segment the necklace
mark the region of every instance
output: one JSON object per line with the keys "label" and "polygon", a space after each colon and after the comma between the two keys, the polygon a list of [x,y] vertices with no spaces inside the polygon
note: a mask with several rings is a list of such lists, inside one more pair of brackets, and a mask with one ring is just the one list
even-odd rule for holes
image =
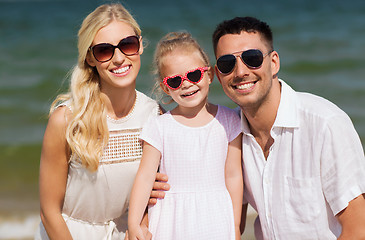
{"label": "necklace", "polygon": [[138,101],[138,94],[136,91],[136,95],[134,103],[131,110],[126,116],[121,118],[115,119],[111,117],[107,114],[107,119],[112,122],[115,123],[121,123],[125,122],[129,120],[133,114],[135,110],[135,107]]}

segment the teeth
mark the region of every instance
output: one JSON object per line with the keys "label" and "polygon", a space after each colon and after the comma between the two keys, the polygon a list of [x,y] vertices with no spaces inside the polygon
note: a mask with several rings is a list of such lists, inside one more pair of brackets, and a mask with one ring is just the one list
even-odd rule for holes
{"label": "teeth", "polygon": [[187,94],[183,94],[183,96],[190,96],[196,93],[198,91],[195,91]]}
{"label": "teeth", "polygon": [[241,90],[245,90],[250,88],[254,86],[254,83],[248,83],[246,84],[240,85],[236,85],[236,88]]}
{"label": "teeth", "polygon": [[129,68],[129,66],[121,68],[113,70],[111,71],[116,74],[120,74],[126,72]]}

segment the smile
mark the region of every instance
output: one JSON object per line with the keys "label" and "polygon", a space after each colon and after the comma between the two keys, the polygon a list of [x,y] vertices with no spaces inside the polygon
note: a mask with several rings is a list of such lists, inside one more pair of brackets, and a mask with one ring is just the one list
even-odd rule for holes
{"label": "smile", "polygon": [[234,89],[243,90],[247,90],[251,89],[255,86],[256,82],[249,82],[251,83],[247,83],[234,85],[233,86]]}
{"label": "smile", "polygon": [[126,66],[126,67],[119,68],[117,69],[113,69],[112,72],[116,74],[121,74],[127,72],[130,68],[130,66]]}
{"label": "smile", "polygon": [[198,90],[185,94],[180,95],[183,97],[188,97],[193,95],[197,93],[199,90]]}

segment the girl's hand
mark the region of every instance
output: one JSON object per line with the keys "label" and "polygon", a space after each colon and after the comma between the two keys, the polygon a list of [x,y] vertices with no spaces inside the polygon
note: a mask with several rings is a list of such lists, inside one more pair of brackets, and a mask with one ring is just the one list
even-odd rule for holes
{"label": "girl's hand", "polygon": [[166,174],[158,173],[156,175],[156,181],[154,182],[153,189],[150,196],[149,203],[151,205],[155,205],[157,202],[157,198],[164,198],[165,194],[164,191],[166,191],[170,189],[170,185],[167,183],[168,179],[168,177]]}
{"label": "girl's hand", "polygon": [[126,232],[126,236],[125,240],[149,240],[144,236],[143,231],[140,226],[135,227],[137,228],[130,229]]}

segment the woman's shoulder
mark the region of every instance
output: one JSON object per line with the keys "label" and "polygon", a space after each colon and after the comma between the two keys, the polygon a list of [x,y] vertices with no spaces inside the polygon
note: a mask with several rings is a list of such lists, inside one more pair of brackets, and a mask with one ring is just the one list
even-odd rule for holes
{"label": "woman's shoulder", "polygon": [[65,128],[68,122],[68,121],[71,117],[72,113],[69,107],[65,105],[60,105],[56,107],[50,115],[48,123],[48,125],[56,127]]}
{"label": "woman's shoulder", "polygon": [[137,101],[138,105],[137,107],[140,111],[145,112],[151,112],[151,111],[157,115],[160,113],[159,105],[156,100],[153,99],[149,97],[143,93],[138,91],[136,91],[137,93]]}

